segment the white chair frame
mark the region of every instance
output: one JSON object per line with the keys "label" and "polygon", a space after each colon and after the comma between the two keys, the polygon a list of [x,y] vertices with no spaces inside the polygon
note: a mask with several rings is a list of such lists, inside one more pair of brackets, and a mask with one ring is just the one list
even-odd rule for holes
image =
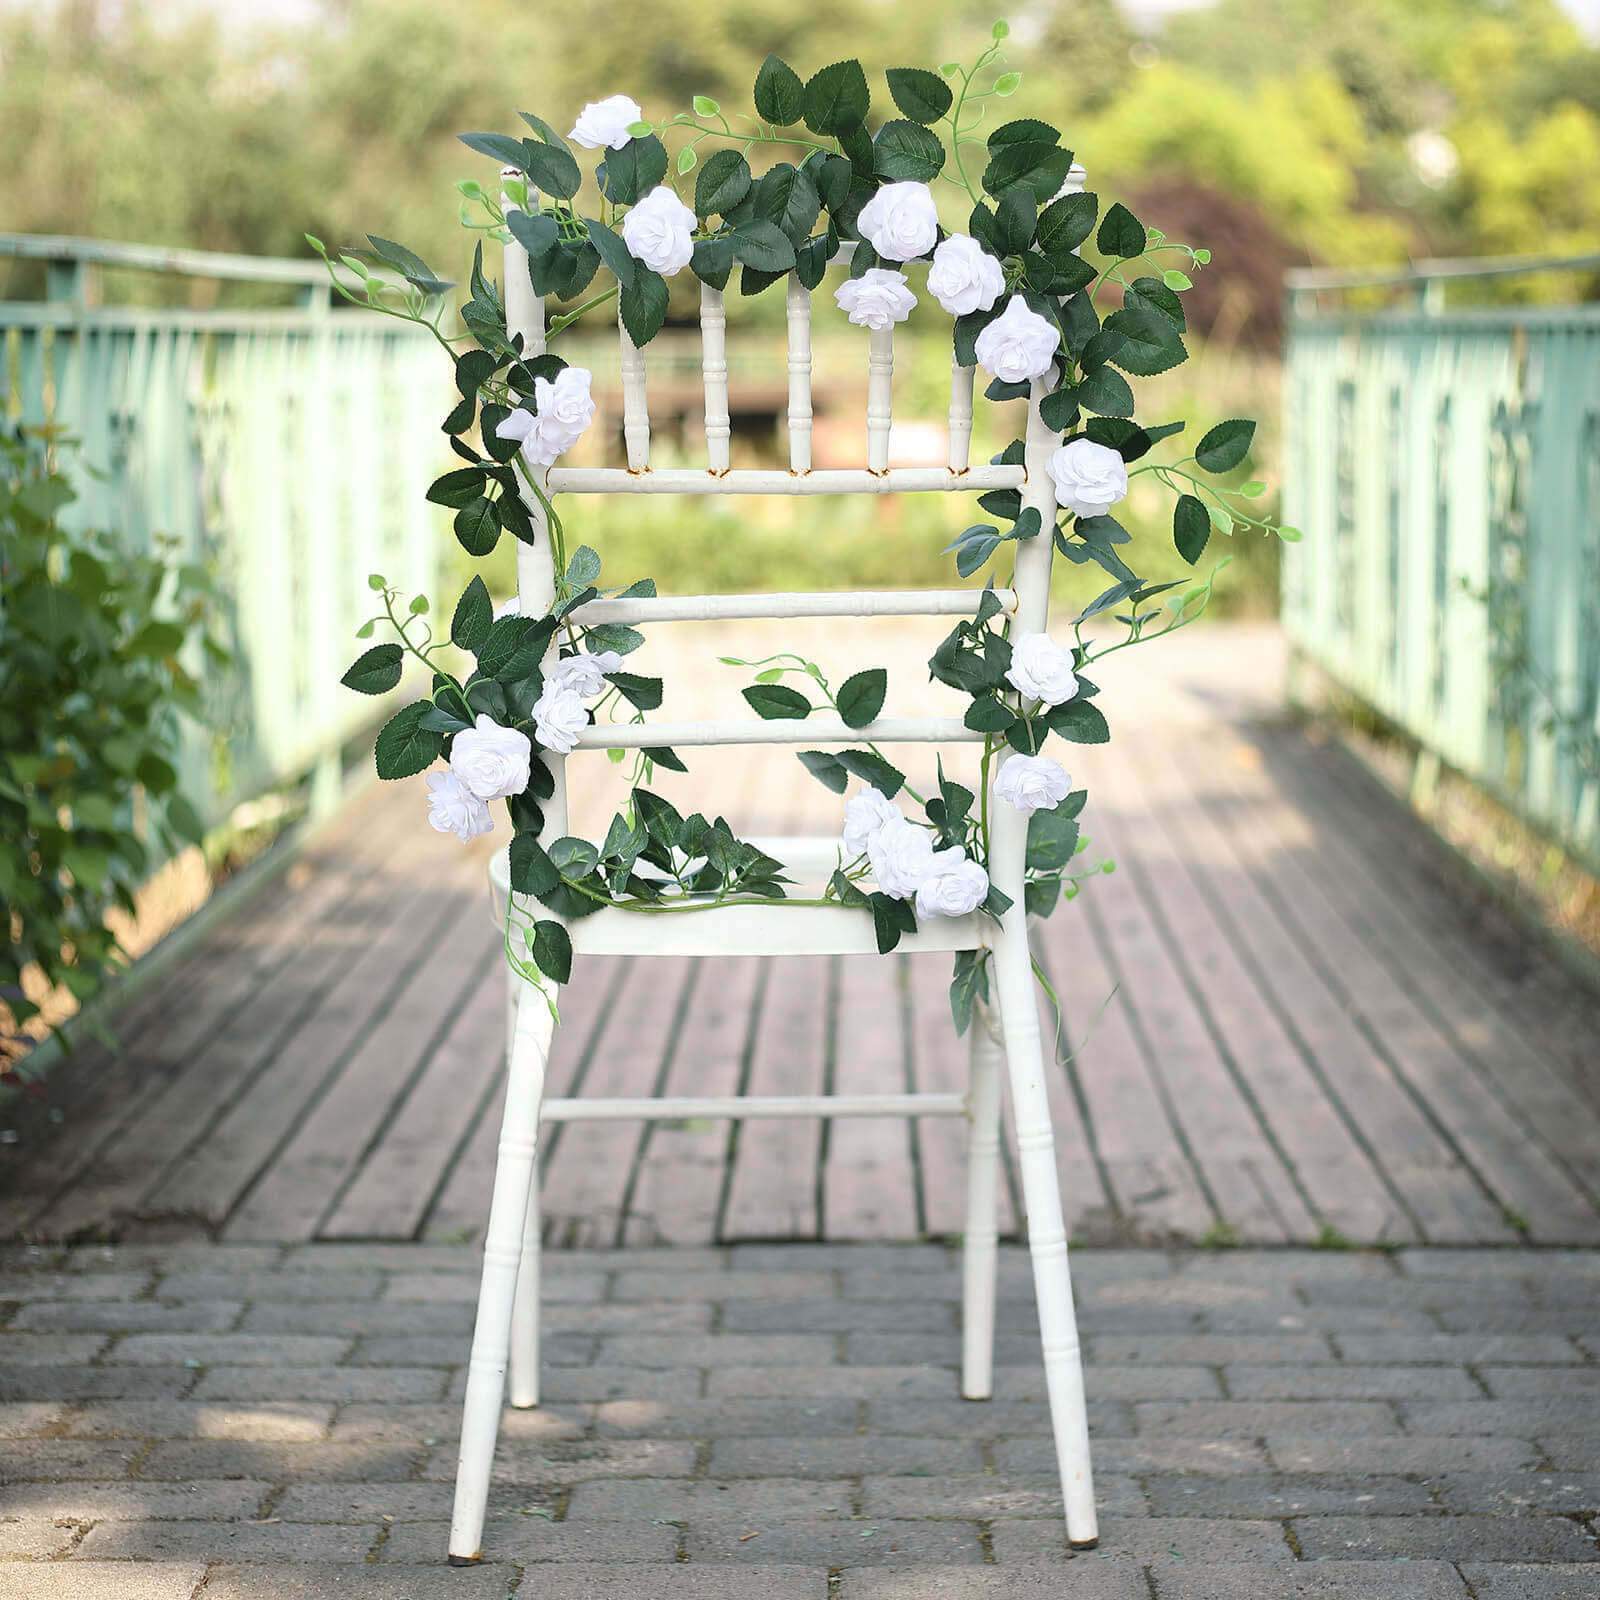
{"label": "white chair frame", "polygon": [[[554,1025],[547,1001],[532,985],[512,977],[507,1011],[507,1085],[468,1374],[449,1554],[453,1565],[477,1562],[508,1371],[512,1406],[538,1405],[540,1229],[537,1142],[540,1124],[577,1119],[925,1115],[964,1116],[968,1122],[967,1216],[963,1250],[962,1396],[977,1401],[992,1396],[1002,1060],[1009,1077],[1050,1408],[1069,1543],[1087,1549],[1098,1541],[1081,1362],[1024,904],[1027,818],[1011,806],[992,813],[990,874],[1012,903],[998,924],[977,916],[925,921],[900,947],[912,952],[990,949],[999,1026],[986,1005],[973,1017],[968,1093],[598,1100],[543,1099]],[[888,464],[893,362],[892,329],[869,333],[868,466],[858,470],[811,469],[810,293],[791,275],[787,294],[789,471],[730,470],[725,312],[721,292],[702,286],[701,318],[708,466],[699,470],[650,470],[645,358],[619,326],[627,469],[554,467],[541,474],[548,493],[822,494],[1015,489],[1052,524],[1056,508],[1046,463],[1061,439],[1041,418],[1042,381],[1031,386],[1023,466],[969,466],[974,368],[953,367],[947,467],[891,469]],[[872,922],[856,908],[739,905],[689,917],[645,919],[611,907],[573,923],[569,933],[576,953],[651,955],[877,954]],[[790,594],[596,600],[584,608],[585,620],[645,623],[735,617],[972,614],[976,591]],[[580,749],[745,743],[966,742],[981,738],[955,718],[882,718],[860,730],[814,715],[806,720],[594,725],[579,736]],[[1052,541],[1041,537],[1017,544],[1015,588],[999,598],[1022,632],[1043,632],[1047,625]],[[525,252],[514,240],[504,247],[504,289],[509,329],[535,354],[544,349],[544,306],[531,287]],[[542,508],[527,496],[538,539],[517,549],[522,614],[543,615],[553,600],[555,576]],[[832,870],[835,841],[757,840],[800,874]],[[556,787],[546,807],[545,843],[568,833],[564,758],[546,753]],[[490,869],[498,905],[510,891],[504,852]]]}

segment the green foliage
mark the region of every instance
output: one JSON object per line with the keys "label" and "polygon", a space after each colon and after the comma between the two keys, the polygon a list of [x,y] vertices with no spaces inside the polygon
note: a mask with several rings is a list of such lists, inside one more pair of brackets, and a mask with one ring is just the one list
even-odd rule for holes
{"label": "green foliage", "polygon": [[[176,563],[164,549],[142,554],[104,533],[74,531],[61,518],[75,496],[53,447],[9,431],[0,434],[0,832],[0,927],[8,936],[0,957],[0,1013],[17,1030],[39,1010],[19,987],[30,966],[83,1003],[122,965],[122,952],[106,918],[115,909],[133,915],[135,893],[155,861],[201,839],[201,820],[178,786],[181,716],[203,721],[202,672],[228,659],[208,629],[215,592],[203,567]],[[388,656],[367,671],[382,675]]]}

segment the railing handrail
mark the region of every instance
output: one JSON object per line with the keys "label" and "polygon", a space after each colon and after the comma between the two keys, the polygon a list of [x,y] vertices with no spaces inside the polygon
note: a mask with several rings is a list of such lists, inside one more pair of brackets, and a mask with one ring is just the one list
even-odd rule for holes
{"label": "railing handrail", "polygon": [[1524,256],[1422,259],[1402,266],[1361,269],[1339,268],[1294,268],[1285,272],[1285,284],[1290,293],[1408,285],[1425,285],[1436,281],[1475,278],[1496,278],[1549,271],[1600,270],[1600,252],[1570,257],[1546,257]]}
{"label": "railing handrail", "polygon": [[116,267],[194,277],[317,286],[327,284],[327,271],[320,260],[247,255],[164,246],[124,243],[74,236],[0,233],[0,255],[24,259]]}

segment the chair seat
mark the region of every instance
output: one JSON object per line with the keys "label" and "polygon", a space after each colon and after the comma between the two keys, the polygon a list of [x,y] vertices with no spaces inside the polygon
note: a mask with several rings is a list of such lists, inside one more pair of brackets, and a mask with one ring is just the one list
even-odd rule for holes
{"label": "chair seat", "polygon": [[[701,911],[674,910],[649,913],[606,908],[566,924],[575,953],[615,955],[752,955],[876,953],[873,919],[860,907],[796,906],[779,903],[728,905]],[[818,893],[837,863],[837,838],[791,836],[751,838],[748,842],[782,862],[796,881],[790,893],[806,899]],[[928,919],[902,938],[898,949],[907,953],[948,952],[985,947],[994,925],[975,915]],[[509,885],[509,848],[496,852],[489,863],[495,920],[503,921]]]}

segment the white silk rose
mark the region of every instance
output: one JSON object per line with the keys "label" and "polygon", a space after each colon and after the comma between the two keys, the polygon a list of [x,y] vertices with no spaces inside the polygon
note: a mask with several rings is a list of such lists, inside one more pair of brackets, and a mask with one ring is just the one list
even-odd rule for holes
{"label": "white silk rose", "polygon": [[587,149],[621,149],[631,137],[628,131],[631,125],[644,120],[642,107],[630,97],[619,94],[585,105],[568,137],[575,143]]}
{"label": "white silk rose", "polygon": [[931,870],[916,889],[915,912],[919,919],[941,916],[951,917],[967,915],[977,909],[988,896],[989,878],[984,868],[968,858],[958,846],[936,853]]}
{"label": "white silk rose", "polygon": [[452,742],[450,761],[451,771],[464,787],[480,800],[487,801],[519,794],[527,787],[530,775],[532,748],[527,735],[519,730],[503,727],[486,714],[479,713],[473,728],[458,731]]}
{"label": "white silk rose", "polygon": [[856,229],[881,259],[907,261],[923,255],[933,248],[938,236],[937,209],[929,185],[916,181],[892,182],[880,187],[859,213]]}
{"label": "white silk rose", "polygon": [[936,248],[927,278],[927,287],[947,314],[957,316],[991,308],[1004,290],[1004,271],[1000,263],[970,236],[956,233],[947,237]]}
{"label": "white silk rose", "polygon": [[871,840],[881,828],[896,821],[904,820],[901,811],[875,787],[866,787],[851,798],[845,805],[842,844],[847,857],[857,857],[866,851]]}
{"label": "white silk rose", "polygon": [[1104,514],[1128,493],[1128,476],[1125,462],[1117,450],[1080,436],[1064,444],[1051,455],[1047,468],[1056,488],[1056,499],[1061,506],[1082,517],[1092,517]]}
{"label": "white silk rose", "polygon": [[861,277],[847,280],[835,293],[836,304],[847,313],[852,324],[880,331],[906,319],[917,302],[903,273],[883,268],[870,268]]}
{"label": "white silk rose", "polygon": [[995,782],[996,797],[1025,814],[1055,808],[1070,791],[1071,779],[1058,762],[1048,757],[1013,753],[1001,766]]}
{"label": "white silk rose", "polygon": [[1022,635],[1013,644],[1011,663],[1006,672],[1007,679],[1024,697],[1051,705],[1059,704],[1072,699],[1079,689],[1071,652],[1058,645],[1044,633]]}
{"label": "white silk rose", "polygon": [[573,688],[546,683],[534,705],[535,735],[540,745],[557,753],[568,754],[575,748],[578,734],[589,724],[589,712],[583,697]]}
{"label": "white silk rose", "polygon": [[879,889],[893,898],[910,899],[934,866],[934,853],[930,834],[901,815],[880,827],[870,838],[867,845],[868,858]]}
{"label": "white silk rose", "polygon": [[1054,323],[1030,309],[1021,295],[1013,294],[1004,311],[978,334],[975,343],[976,361],[996,378],[1005,383],[1025,382],[1042,376],[1050,369],[1061,340],[1060,330]]}
{"label": "white silk rose", "polygon": [[541,377],[535,379],[535,411],[518,407],[496,426],[496,437],[519,441],[524,460],[532,467],[547,467],[581,438],[594,416],[596,407],[591,392],[592,374],[584,368],[566,367],[552,380]]}
{"label": "white silk rose", "polygon": [[546,689],[570,689],[584,699],[590,699],[600,694],[606,687],[606,675],[619,670],[622,664],[622,656],[616,651],[583,652],[560,659],[544,681]]}
{"label": "white silk rose", "polygon": [[426,783],[430,792],[428,819],[432,828],[439,833],[453,833],[462,844],[493,829],[493,820],[486,802],[466,788],[454,771],[427,774]]}
{"label": "white silk rose", "polygon": [[697,222],[694,212],[667,186],[661,185],[653,189],[630,209],[623,221],[621,231],[624,243],[630,255],[665,278],[674,275],[690,263],[693,253],[692,234]]}

